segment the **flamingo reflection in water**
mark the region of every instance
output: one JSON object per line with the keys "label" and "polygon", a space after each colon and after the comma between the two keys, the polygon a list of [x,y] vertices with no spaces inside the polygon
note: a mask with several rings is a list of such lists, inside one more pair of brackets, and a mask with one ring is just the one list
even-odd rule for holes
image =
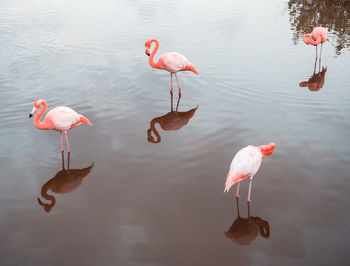
{"label": "flamingo reflection in water", "polygon": [[[173,109],[173,93],[171,93],[171,111],[164,115],[163,116],[152,119],[150,123],[150,130],[149,128],[147,132],[148,138],[148,142],[153,143],[160,143],[161,141],[161,137],[156,128],[156,124],[159,123],[160,126],[163,130],[168,131],[175,131],[180,129],[185,126],[194,115],[198,107],[198,106],[186,112],[181,112],[177,111],[178,109],[179,104],[181,96],[179,93],[179,95],[175,111]],[[152,131],[156,137],[156,140],[152,135]]]}
{"label": "flamingo reflection in water", "polygon": [[41,192],[41,196],[47,200],[52,202],[50,203],[43,203],[39,197],[37,197],[39,205],[43,207],[46,212],[50,212],[56,203],[56,200],[54,196],[48,194],[48,189],[55,193],[62,194],[66,194],[71,192],[81,186],[83,180],[91,171],[95,163],[92,163],[89,167],[81,169],[70,169],[70,153],[68,153],[68,167],[66,171],[64,164],[64,154],[62,150],[62,169],[51,179],[45,183],[42,187]]}
{"label": "flamingo reflection in water", "polygon": [[239,207],[239,203],[238,198],[236,198],[237,216],[230,228],[224,233],[226,237],[230,238],[233,242],[239,245],[249,245],[257,238],[259,234],[264,238],[268,239],[270,236],[270,226],[268,222],[264,220],[259,217],[255,217],[251,216],[250,211],[250,202],[248,202],[248,217],[244,218],[240,217]]}
{"label": "flamingo reflection in water", "polygon": [[322,71],[321,68],[321,60],[319,63],[319,68],[317,73],[316,74],[317,57],[315,61],[315,62],[313,75],[308,79],[308,81],[301,82],[299,83],[299,87],[309,87],[307,88],[311,91],[318,91],[323,87],[325,80],[325,76],[327,69],[327,67],[322,66]]}

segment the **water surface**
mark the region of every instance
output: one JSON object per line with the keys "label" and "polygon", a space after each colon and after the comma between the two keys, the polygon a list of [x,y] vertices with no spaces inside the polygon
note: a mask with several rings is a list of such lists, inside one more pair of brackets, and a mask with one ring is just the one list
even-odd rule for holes
{"label": "water surface", "polygon": [[[2,2],[0,12],[0,176],[0,207],[1,265],[331,265],[346,265],[350,257],[347,250],[350,243],[349,185],[350,140],[349,46],[347,41],[339,48],[339,39],[348,40],[349,26],[346,19],[329,25],[331,42],[324,44],[322,62],[315,67],[315,48],[304,44],[299,37],[310,28],[293,25],[293,11],[304,15],[303,10],[292,11],[293,2],[269,1],[129,1],[7,0]],[[37,200],[50,204],[41,195],[42,187],[62,171],[58,132],[37,130],[28,116],[36,99],[44,98],[50,108],[61,105],[68,106],[89,118],[94,126],[83,125],[69,132],[71,147],[70,169],[80,170],[94,165],[78,186],[70,186],[70,193],[47,192],[55,197],[55,204],[47,213]],[[250,215],[246,203],[248,182],[241,184],[240,213],[241,218],[258,217],[270,226],[269,238],[259,234],[246,245],[241,245],[224,235],[238,217],[234,191],[223,195],[225,177],[234,154],[245,145],[262,145],[272,141],[277,145],[274,153],[265,159],[253,182]],[[183,93],[177,111],[186,112],[197,107],[191,117],[175,130],[164,130],[155,124],[162,141],[150,143],[148,133],[151,121],[171,112],[170,73],[150,68],[144,50],[144,44],[151,36],[160,40],[159,53],[173,51],[182,53],[194,64],[199,73],[184,72],[178,74]],[[299,86],[323,68],[327,69],[317,90]],[[175,112],[178,97],[175,90],[173,106]]]}

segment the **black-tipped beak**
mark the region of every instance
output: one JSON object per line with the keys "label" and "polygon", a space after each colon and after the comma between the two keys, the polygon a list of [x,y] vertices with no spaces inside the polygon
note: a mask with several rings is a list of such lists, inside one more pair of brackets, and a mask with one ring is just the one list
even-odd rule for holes
{"label": "black-tipped beak", "polygon": [[150,56],[150,53],[146,51],[145,50],[145,54],[148,56]]}
{"label": "black-tipped beak", "polygon": [[29,117],[30,118],[33,116],[30,112]]}

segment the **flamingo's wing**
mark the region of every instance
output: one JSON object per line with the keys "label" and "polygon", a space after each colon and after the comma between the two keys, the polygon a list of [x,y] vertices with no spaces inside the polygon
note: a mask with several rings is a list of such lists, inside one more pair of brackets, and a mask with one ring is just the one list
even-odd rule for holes
{"label": "flamingo's wing", "polygon": [[80,119],[80,115],[69,107],[57,107],[51,110],[50,110],[45,119],[50,119],[53,125],[53,128],[57,130],[61,130],[65,131],[70,129],[72,125],[76,124]]}
{"label": "flamingo's wing", "polygon": [[188,123],[188,120],[186,120],[178,116],[175,116],[171,119],[164,121],[163,125],[161,125],[162,129],[165,130],[175,130],[175,131],[180,129]]}
{"label": "flamingo's wing", "polygon": [[159,62],[161,62],[163,69],[167,70],[174,73],[184,69],[186,66],[190,64],[186,57],[178,53],[170,52],[172,53],[168,53],[162,54],[159,58]]}

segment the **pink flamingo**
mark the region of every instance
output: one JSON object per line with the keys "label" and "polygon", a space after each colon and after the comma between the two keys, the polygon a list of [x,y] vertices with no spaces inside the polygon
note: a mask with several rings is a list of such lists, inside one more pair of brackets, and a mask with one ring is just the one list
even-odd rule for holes
{"label": "pink flamingo", "polygon": [[257,172],[261,164],[262,160],[265,156],[269,155],[273,152],[275,147],[275,143],[271,143],[267,145],[263,145],[258,147],[250,145],[246,147],[241,149],[235,156],[232,161],[229,172],[228,172],[226,180],[225,188],[224,192],[228,191],[234,184],[238,182],[237,190],[236,195],[237,199],[239,196],[239,189],[240,181],[249,178],[250,180],[249,186],[248,197],[247,201],[250,202],[251,185],[254,176]]}
{"label": "pink flamingo", "polygon": [[32,110],[29,117],[32,117],[36,110],[40,108],[41,104],[43,107],[34,118],[34,124],[38,129],[45,130],[55,130],[60,131],[61,151],[64,151],[62,140],[62,131],[64,132],[67,146],[67,152],[70,153],[70,148],[67,135],[67,131],[81,124],[82,123],[86,123],[92,126],[91,122],[84,116],[79,114],[70,108],[68,107],[57,107],[49,111],[42,122],[40,120],[41,116],[46,112],[47,108],[47,104],[45,100],[41,99],[35,102]]}
{"label": "pink flamingo", "polygon": [[[173,74],[175,75],[180,96],[181,94],[181,89],[178,80],[177,76],[177,72],[182,71],[186,71],[188,70],[193,72],[198,75],[198,73],[194,66],[190,63],[186,57],[181,54],[173,52],[162,54],[159,58],[157,64],[153,61],[155,53],[156,53],[159,47],[159,42],[156,38],[152,38],[145,42],[145,47],[146,51],[144,52],[149,56],[149,63],[151,67],[165,70],[171,73],[171,88],[170,93],[174,92],[173,91]],[[153,42],[157,43],[155,47],[151,54],[150,54],[149,50]]]}
{"label": "pink flamingo", "polygon": [[303,40],[307,45],[311,44],[315,46],[316,46],[316,60],[317,58],[317,45],[321,44],[320,60],[321,60],[322,48],[323,43],[327,41],[329,41],[328,33],[327,29],[326,29],[322,27],[318,27],[314,28],[311,34],[304,34],[303,36]]}

